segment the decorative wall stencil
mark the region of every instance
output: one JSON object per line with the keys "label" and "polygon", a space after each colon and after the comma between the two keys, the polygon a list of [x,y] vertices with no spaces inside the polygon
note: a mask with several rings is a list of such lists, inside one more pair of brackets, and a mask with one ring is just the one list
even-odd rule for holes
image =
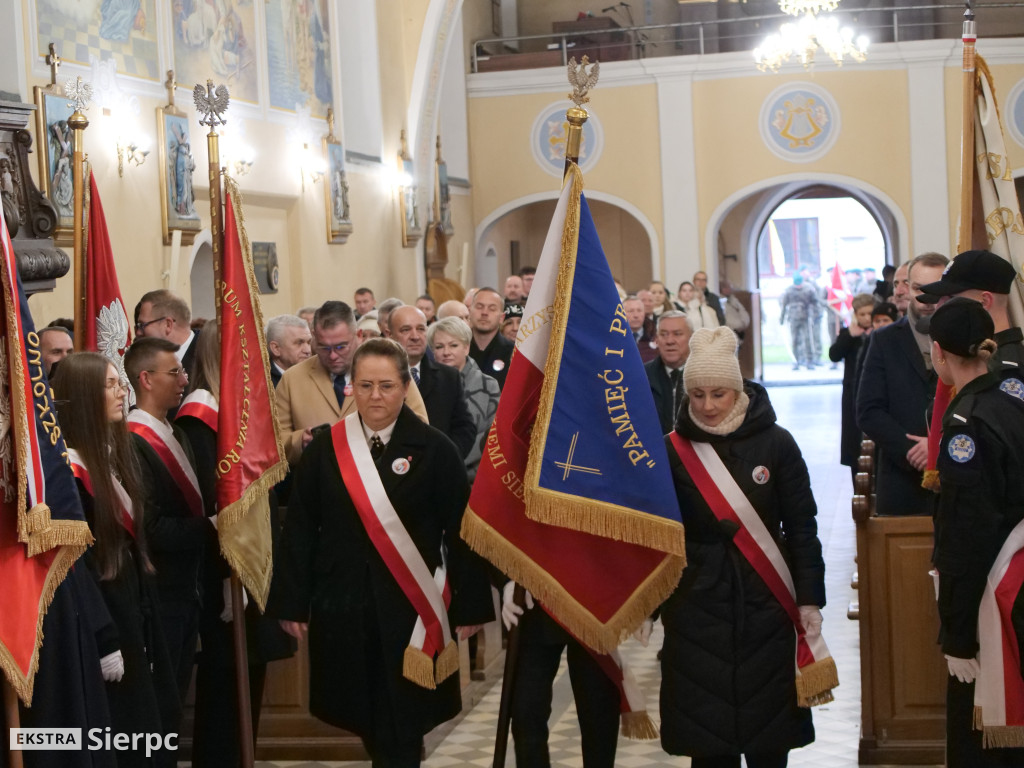
{"label": "decorative wall stencil", "polygon": [[[531,148],[536,161],[545,171],[561,179],[564,170],[565,146],[568,124],[564,115],[573,102],[563,100],[550,105],[541,111],[534,123],[531,132]],[[603,129],[599,119],[588,106],[590,117],[583,127],[579,164],[585,173],[595,166],[600,156],[603,144]]]}
{"label": "decorative wall stencil", "polygon": [[1022,79],[1011,90],[1006,102],[1005,119],[1010,132],[1017,143],[1024,147],[1024,79]]}
{"label": "decorative wall stencil", "polygon": [[773,91],[765,100],[762,106],[759,121],[759,128],[763,141],[776,156],[791,162],[809,162],[819,159],[829,151],[837,139],[840,129],[840,114],[836,102],[828,92],[818,86],[803,82],[790,82]]}

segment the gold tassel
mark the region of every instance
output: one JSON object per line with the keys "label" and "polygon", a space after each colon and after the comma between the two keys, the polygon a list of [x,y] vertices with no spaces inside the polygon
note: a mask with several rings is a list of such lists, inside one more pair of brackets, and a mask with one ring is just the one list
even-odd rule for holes
{"label": "gold tassel", "polygon": [[438,656],[436,663],[436,671],[435,680],[439,684],[459,670],[459,647],[453,638],[446,646]]}
{"label": "gold tassel", "polygon": [[935,469],[927,469],[924,473],[921,485],[925,489],[938,493],[940,490],[940,480],[938,471]]}
{"label": "gold tassel", "polygon": [[468,506],[461,526],[461,536],[471,548],[512,579],[530,591],[534,597],[558,615],[560,620],[573,635],[586,645],[601,653],[612,653],[672,593],[677,586],[685,564],[685,557],[667,554],[657,569],[637,589],[621,610],[603,624],[584,606],[577,601],[548,573],[511,544]]}
{"label": "gold tassel", "polygon": [[659,738],[659,731],[646,710],[621,713],[621,734],[627,738],[635,740],[654,740]]}
{"label": "gold tassel", "polygon": [[831,690],[839,685],[837,669],[834,660],[830,657],[826,657],[800,669],[796,680],[798,700],[798,705],[802,707],[810,707],[817,706],[831,702],[834,698]]}
{"label": "gold tassel", "polygon": [[983,728],[983,748],[987,749],[992,748],[1017,748],[1024,747],[1024,727],[1018,726],[992,726]]}
{"label": "gold tassel", "polygon": [[433,660],[422,651],[411,646],[407,646],[404,651],[403,666],[403,676],[410,681],[421,687],[432,690],[436,689]]}

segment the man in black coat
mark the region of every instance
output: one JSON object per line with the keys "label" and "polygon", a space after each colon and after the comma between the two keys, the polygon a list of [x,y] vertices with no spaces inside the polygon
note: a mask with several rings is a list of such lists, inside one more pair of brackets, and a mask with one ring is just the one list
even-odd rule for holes
{"label": "man in black coat", "polygon": [[693,277],[693,283],[696,290],[702,292],[708,305],[715,311],[720,326],[725,326],[726,322],[721,299],[718,295],[712,292],[708,287],[708,278],[706,272],[702,271],[697,271]]}
{"label": "man in black coat", "polygon": [[[341,475],[339,452],[354,433],[365,439],[383,491],[415,551],[431,574],[442,562],[442,543],[447,550],[447,580],[452,592],[447,621],[465,636],[494,617],[486,566],[458,536],[469,491],[463,462],[448,438],[416,417],[403,403],[411,378],[405,351],[388,339],[364,341],[352,360],[354,392],[358,411],[313,439],[298,464],[268,609],[293,636],[300,637],[309,629],[310,683],[310,712],[326,722],[353,731],[361,736],[376,765],[418,766],[422,735],[461,711],[459,674],[442,678],[432,690],[405,678],[404,661],[418,614],[370,536]],[[384,508],[374,503],[371,516]]]}
{"label": "man in black coat", "polygon": [[500,330],[504,317],[504,299],[494,288],[481,288],[475,293],[470,310],[469,324],[473,333],[469,355],[478,365],[483,373],[496,379],[503,388],[514,346],[513,342],[501,335]]}
{"label": "man in black coat", "polygon": [[476,435],[476,428],[467,406],[461,378],[457,370],[448,366],[439,365],[425,354],[427,323],[423,312],[414,306],[402,306],[391,312],[388,321],[388,336],[402,345],[408,355],[411,374],[419,389],[425,405],[430,425],[447,435],[456,445],[464,459],[471,452]]}
{"label": "man in black coat", "polygon": [[693,331],[684,312],[672,310],[661,314],[657,322],[657,358],[644,365],[647,374],[663,434],[667,434],[673,430],[679,405],[684,395],[682,380],[683,369],[689,354],[689,341]]}
{"label": "man in black coat", "polygon": [[920,320],[933,314],[934,306],[917,301],[922,285],[938,281],[948,260],[942,255],[929,253],[916,257],[910,264],[911,299],[907,317],[871,334],[864,358],[856,405],[858,428],[876,443],[878,450],[876,485],[876,508],[879,515],[918,515],[931,513],[935,502],[934,493],[922,488],[921,483],[927,460],[927,435],[937,379],[930,360],[930,338],[915,327]]}

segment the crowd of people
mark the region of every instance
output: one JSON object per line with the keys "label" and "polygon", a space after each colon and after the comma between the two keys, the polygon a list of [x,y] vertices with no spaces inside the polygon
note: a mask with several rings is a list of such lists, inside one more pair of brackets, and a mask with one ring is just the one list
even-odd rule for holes
{"label": "crowd of people", "polygon": [[[498,588],[504,626],[520,625],[520,677],[511,706],[517,765],[546,766],[552,682],[566,648],[587,768],[615,765],[620,692],[582,645],[527,598],[524,606],[513,601],[514,584],[491,569],[458,538],[460,521],[509,368],[534,272],[526,268],[496,288],[473,288],[462,301],[377,299],[371,289],[268,320],[265,335],[282,441],[292,472],[270,495],[276,566],[266,613],[245,609],[255,733],[268,662],[294,655],[297,642],[309,639],[311,713],[361,736],[375,766],[418,766],[423,735],[461,709],[455,646],[494,618],[490,588]],[[819,637],[825,596],[823,563],[808,472],[795,441],[777,422],[765,388],[742,377],[736,355],[751,317],[726,282],[717,296],[700,271],[670,298],[662,282],[621,297],[665,438],[686,536],[687,567],[676,591],[652,618],[663,621],[661,732],[666,752],[691,756],[695,768],[786,766],[789,751],[814,741],[812,718],[794,683],[795,644]],[[88,653],[96,668],[83,677],[91,720],[119,732],[177,733],[193,674],[196,680],[193,766],[238,764],[230,571],[217,546],[216,425],[220,365],[216,321],[193,320],[186,302],[166,289],[144,294],[135,308],[136,339],[124,357],[124,372],[95,352],[70,353],[73,330],[58,322],[39,333],[83,505],[96,541],[65,589],[91,611]],[[949,671],[950,765],[989,765],[1015,751],[983,749],[972,719],[978,612],[989,569],[1024,512],[1016,485],[1024,475],[1024,389],[1017,370],[1024,362],[1021,331],[1010,326],[1006,300],[1015,270],[993,254],[969,251],[953,261],[927,253],[894,270],[892,297],[858,293],[849,326],[839,331],[828,355],[844,365],[842,462],[854,468],[861,431],[878,444],[877,508],[880,514],[936,514],[939,607]],[[939,496],[920,487],[927,456],[927,414],[939,377],[959,391],[943,423]],[[792,585],[791,607],[771,590],[761,562],[735,544],[741,528],[759,531],[758,545]],[[25,711],[28,724],[67,725],[46,720],[60,694],[42,673],[37,706]],[[173,751],[148,759],[135,752],[111,754],[109,765],[174,765]],[[797,289],[784,304],[791,324],[798,315]],[[650,620],[637,633],[646,643]]]}

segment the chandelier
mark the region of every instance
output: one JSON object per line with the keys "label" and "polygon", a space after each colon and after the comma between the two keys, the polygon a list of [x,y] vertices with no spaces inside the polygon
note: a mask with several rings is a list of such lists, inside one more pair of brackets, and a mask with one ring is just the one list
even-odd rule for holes
{"label": "chandelier", "polygon": [[837,66],[841,66],[846,56],[859,63],[865,60],[869,41],[865,35],[854,37],[854,31],[849,27],[840,28],[838,19],[826,13],[838,7],[839,0],[779,0],[780,9],[791,15],[801,15],[799,21],[781,24],[779,32],[768,36],[763,43],[752,51],[759,71],[775,71],[792,58],[798,59],[806,69],[814,63],[816,51],[821,48]]}

